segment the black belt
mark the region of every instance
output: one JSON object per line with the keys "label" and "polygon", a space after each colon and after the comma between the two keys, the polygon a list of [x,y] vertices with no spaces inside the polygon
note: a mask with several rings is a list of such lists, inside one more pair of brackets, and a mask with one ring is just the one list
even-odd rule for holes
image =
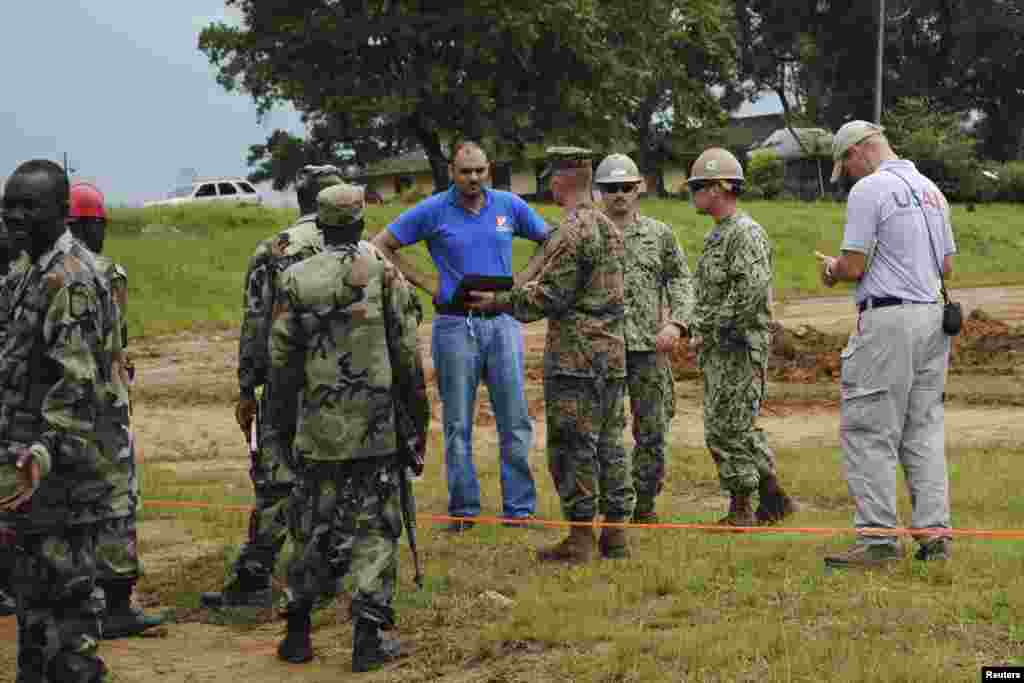
{"label": "black belt", "polygon": [[869,297],[857,305],[858,311],[862,313],[866,310],[874,308],[879,308],[909,304],[935,304],[935,301],[918,301],[906,300],[894,297]]}
{"label": "black belt", "polygon": [[487,319],[493,318],[502,314],[499,312],[485,311],[475,311],[464,307],[445,304],[434,304],[435,311],[440,314],[467,317],[472,316]]}

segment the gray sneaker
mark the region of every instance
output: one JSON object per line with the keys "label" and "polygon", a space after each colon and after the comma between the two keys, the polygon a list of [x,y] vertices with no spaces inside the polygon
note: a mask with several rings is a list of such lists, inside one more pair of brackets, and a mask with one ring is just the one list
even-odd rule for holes
{"label": "gray sneaker", "polygon": [[870,544],[858,542],[845,552],[834,555],[825,556],[824,560],[826,567],[837,568],[879,568],[903,558],[903,551],[901,545],[888,543],[880,544]]}
{"label": "gray sneaker", "polygon": [[950,539],[946,538],[936,538],[930,541],[921,543],[919,548],[915,554],[915,559],[922,561],[945,561],[951,559],[952,548]]}

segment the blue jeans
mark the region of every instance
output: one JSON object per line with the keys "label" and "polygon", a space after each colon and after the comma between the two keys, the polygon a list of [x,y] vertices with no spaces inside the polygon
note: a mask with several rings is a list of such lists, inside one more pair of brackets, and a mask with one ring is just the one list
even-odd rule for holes
{"label": "blue jeans", "polygon": [[480,487],[472,457],[472,431],[477,389],[482,378],[487,385],[500,439],[500,469],[504,517],[523,517],[535,513],[536,491],[528,460],[533,431],[524,392],[524,356],[520,322],[507,315],[486,318],[438,314],[432,322],[432,354],[442,406],[450,516],[471,517],[480,514]]}

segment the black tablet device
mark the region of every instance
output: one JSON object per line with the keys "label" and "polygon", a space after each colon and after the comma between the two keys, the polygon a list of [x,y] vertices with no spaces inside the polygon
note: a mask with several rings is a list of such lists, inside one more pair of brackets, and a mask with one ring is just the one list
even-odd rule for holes
{"label": "black tablet device", "polygon": [[471,274],[466,274],[460,281],[452,301],[452,305],[464,307],[467,291],[502,291],[512,289],[515,279],[511,276],[498,276]]}

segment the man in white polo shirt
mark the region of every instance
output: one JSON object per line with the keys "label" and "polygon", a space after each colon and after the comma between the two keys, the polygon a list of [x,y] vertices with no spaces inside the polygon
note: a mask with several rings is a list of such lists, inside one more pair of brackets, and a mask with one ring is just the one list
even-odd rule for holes
{"label": "man in white polo shirt", "polygon": [[[844,176],[854,183],[848,199],[847,217],[840,257],[820,255],[823,282],[830,287],[840,280],[857,282],[855,298],[859,313],[858,325],[842,354],[840,432],[849,489],[856,506],[855,525],[860,533],[856,544],[845,552],[824,558],[829,567],[875,567],[902,558],[902,548],[897,537],[870,535],[870,530],[897,528],[897,462],[903,466],[913,506],[912,528],[949,529],[950,523],[947,464],[945,459],[943,396],[951,341],[942,328],[943,307],[939,301],[941,268],[945,277],[951,273],[955,248],[948,203],[940,190],[909,161],[897,158],[879,126],[865,121],[851,121],[840,128],[833,141],[833,184]],[[918,560],[948,559],[950,552],[949,536],[919,535]]]}

